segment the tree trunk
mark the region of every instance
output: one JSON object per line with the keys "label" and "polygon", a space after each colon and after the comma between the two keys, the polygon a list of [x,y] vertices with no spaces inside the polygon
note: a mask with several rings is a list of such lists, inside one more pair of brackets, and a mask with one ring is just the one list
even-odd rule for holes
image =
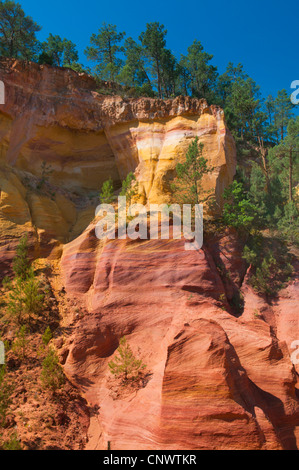
{"label": "tree trunk", "polygon": [[266,155],[267,151],[264,146],[263,139],[262,139],[259,137],[258,136],[260,154],[261,154],[263,169],[264,174],[265,174],[267,190],[268,194],[271,195],[271,189],[269,173],[266,159]]}
{"label": "tree trunk", "polygon": [[293,171],[292,165],[293,167],[292,154],[292,147],[290,147],[289,154],[289,201],[293,201],[292,188],[293,183],[292,185],[293,176],[292,175]]}

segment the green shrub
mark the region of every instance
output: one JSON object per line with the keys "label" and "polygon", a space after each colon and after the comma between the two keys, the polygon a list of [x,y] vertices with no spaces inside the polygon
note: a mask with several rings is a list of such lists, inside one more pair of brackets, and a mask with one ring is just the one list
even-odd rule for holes
{"label": "green shrub", "polygon": [[122,189],[120,193],[120,196],[125,196],[127,204],[130,205],[132,201],[132,200],[138,193],[138,183],[136,182],[136,178],[134,174],[130,172],[122,183]]}
{"label": "green shrub", "polygon": [[37,314],[43,309],[44,294],[40,292],[40,282],[35,278],[33,270],[30,267],[29,273],[25,279],[18,277],[13,284],[10,292],[7,307],[8,314],[19,324],[23,324],[25,320],[25,315],[27,315],[28,321],[30,323],[32,314]]}
{"label": "green shrub", "polygon": [[5,290],[9,290],[11,287],[11,278],[10,280],[9,276],[5,276],[2,280],[2,286]]}
{"label": "green shrub", "polygon": [[291,264],[291,257],[287,249],[286,245],[278,240],[267,239],[263,239],[261,235],[251,238],[249,245],[244,246],[243,257],[252,268],[252,272],[249,279],[249,283],[257,293],[265,295],[273,296],[282,288],[289,279],[293,271],[293,268]]}
{"label": "green shrub", "polygon": [[59,363],[58,357],[56,353],[53,349],[49,349],[48,353],[42,363],[41,381],[44,388],[50,389],[54,392],[62,386],[65,380],[63,372],[61,367]]}
{"label": "green shrub", "polygon": [[19,330],[16,335],[16,339],[13,344],[12,349],[17,355],[20,359],[24,359],[28,350],[29,343],[28,334],[28,330],[27,328],[24,324]]}
{"label": "green shrub", "polygon": [[3,442],[1,446],[3,449],[4,450],[22,450],[22,447],[19,439],[16,432],[14,432],[7,441]]}
{"label": "green shrub", "polygon": [[6,369],[5,365],[0,365],[0,427],[3,427],[5,424],[7,412],[9,406],[11,402],[10,395],[11,395],[12,387],[8,382],[7,380]]}
{"label": "green shrub", "polygon": [[186,159],[184,163],[178,163],[176,166],[176,177],[173,183],[170,185],[174,195],[175,202],[179,204],[199,204],[204,202],[211,196],[211,192],[204,191],[202,184],[203,177],[213,171],[213,168],[208,166],[208,161],[203,156],[203,144],[198,142],[199,140],[197,136],[189,146],[186,155]]}
{"label": "green shrub", "polygon": [[28,238],[27,233],[25,236],[21,238],[16,249],[16,255],[14,259],[13,260],[13,269],[14,273],[17,278],[26,279],[29,273],[31,264],[28,257]]}
{"label": "green shrub", "polygon": [[142,360],[136,359],[125,337],[121,337],[119,347],[117,351],[119,355],[115,356],[114,360],[110,361],[108,365],[112,374],[118,378],[122,378],[124,382],[138,378],[140,372],[145,369],[146,366],[142,363]]}
{"label": "green shrub", "polygon": [[233,227],[240,231],[248,232],[255,227],[257,221],[258,211],[257,207],[251,202],[244,189],[243,185],[235,180],[224,192],[223,199],[224,197],[223,216],[223,222],[225,226]]}
{"label": "green shrub", "polygon": [[111,178],[110,179],[104,182],[101,189],[100,196],[100,200],[101,204],[111,204],[115,199],[114,193],[113,182]]}
{"label": "green shrub", "polygon": [[45,331],[42,337],[42,341],[45,346],[49,344],[49,343],[52,338],[52,333],[50,327],[48,326]]}

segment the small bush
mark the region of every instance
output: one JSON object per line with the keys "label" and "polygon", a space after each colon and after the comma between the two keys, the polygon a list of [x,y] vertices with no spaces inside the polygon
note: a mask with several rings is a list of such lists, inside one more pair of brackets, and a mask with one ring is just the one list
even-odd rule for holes
{"label": "small bush", "polygon": [[277,240],[270,240],[263,239],[260,235],[250,239],[250,246],[246,245],[243,253],[243,257],[252,267],[252,272],[248,282],[258,294],[274,296],[280,289],[284,287],[285,283],[289,280],[293,270],[291,263],[291,258],[285,245]]}
{"label": "small bush", "polygon": [[17,324],[23,324],[25,320],[25,316],[26,314],[29,324],[31,319],[31,314],[35,313],[36,314],[40,312],[43,306],[44,294],[40,292],[40,283],[35,277],[32,269],[30,269],[28,277],[24,279],[20,277],[16,279],[11,289],[7,306],[7,311]]}
{"label": "small bush", "polygon": [[10,396],[11,394],[12,388],[9,384],[7,380],[6,372],[6,368],[4,365],[0,365],[0,427],[3,427],[5,424],[7,412],[9,406],[11,402]]}
{"label": "small bush", "polygon": [[104,182],[101,189],[100,196],[100,200],[101,204],[111,204],[115,199],[114,193],[113,182],[111,178],[110,179]]}
{"label": "small bush", "polygon": [[138,183],[136,182],[136,178],[134,174],[130,172],[122,183],[122,189],[120,193],[120,196],[125,196],[127,204],[130,205],[132,201],[132,200],[138,193]]}
{"label": "small bush", "polygon": [[24,359],[26,357],[28,350],[29,343],[27,326],[23,325],[17,333],[16,338],[16,339],[13,344],[12,349],[17,355],[20,359]]}
{"label": "small bush", "polygon": [[42,341],[45,346],[47,346],[52,338],[52,333],[50,327],[48,326],[45,331],[43,336],[42,337]]}
{"label": "small bush", "polygon": [[58,357],[56,353],[53,349],[49,349],[48,353],[42,363],[41,381],[44,388],[50,389],[54,392],[62,386],[64,382],[64,375],[61,367],[59,363]]}
{"label": "small bush", "polygon": [[136,359],[125,337],[120,338],[120,344],[117,350],[119,355],[115,356],[114,360],[110,361],[108,365],[112,374],[118,378],[122,378],[124,382],[137,379],[141,371],[145,369],[146,366],[142,363],[142,360]]}
{"label": "small bush", "polygon": [[28,256],[28,238],[27,233],[25,236],[21,238],[18,245],[16,249],[16,255],[13,261],[13,270],[16,277],[22,279],[26,279],[29,273],[30,269],[30,264],[31,266]]}
{"label": "small bush", "polygon": [[13,433],[7,441],[3,442],[1,446],[3,450],[22,450],[22,447],[19,439],[18,438],[16,431],[15,433]]}
{"label": "small bush", "polygon": [[245,191],[243,185],[235,180],[224,192],[223,220],[225,226],[233,227],[241,232],[248,232],[257,225],[258,209],[250,200]]}

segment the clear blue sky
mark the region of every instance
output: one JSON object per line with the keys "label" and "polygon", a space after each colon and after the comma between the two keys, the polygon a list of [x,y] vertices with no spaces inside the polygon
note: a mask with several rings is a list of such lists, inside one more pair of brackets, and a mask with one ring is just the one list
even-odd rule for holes
{"label": "clear blue sky", "polygon": [[142,0],[53,0],[46,2],[35,0],[18,0],[25,12],[44,28],[38,35],[39,40],[44,40],[50,32],[72,40],[77,45],[82,63],[87,63],[83,52],[89,41],[91,34],[97,32],[102,22],[116,24],[119,31],[123,31],[137,40],[140,32],[144,30],[147,22],[156,21],[162,22],[168,31],[167,46],[178,56],[186,51],[187,47],[196,39],[200,40],[207,52],[214,55],[213,64],[217,65],[219,73],[223,73],[228,62],[242,63],[246,72],[260,85],[263,95],[276,94],[278,90],[284,88],[291,94],[290,83],[299,78],[298,51],[299,47],[298,36],[298,3],[293,0],[284,1],[272,0],[252,0],[248,2],[233,0],[153,0],[146,2]]}

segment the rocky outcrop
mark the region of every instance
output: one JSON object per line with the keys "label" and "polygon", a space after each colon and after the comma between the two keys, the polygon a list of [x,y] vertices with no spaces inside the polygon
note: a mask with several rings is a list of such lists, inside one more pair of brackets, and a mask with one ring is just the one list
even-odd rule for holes
{"label": "rocky outcrop", "polygon": [[152,202],[161,202],[169,199],[169,181],[173,176],[176,163],[182,159],[191,140],[197,135],[204,146],[204,153],[214,171],[205,182],[206,189],[214,189],[219,203],[224,187],[231,182],[235,172],[236,156],[234,141],[226,127],[222,110],[214,106],[208,106],[206,101],[183,97],[165,101],[147,98],[128,99],[117,96],[106,96],[96,92],[97,85],[92,77],[67,69],[3,60],[0,64],[0,78],[5,84],[5,105],[0,106],[1,161],[10,165],[40,176],[42,161],[51,166],[52,171],[50,179],[56,185],[84,194],[92,190],[98,191],[104,181],[110,177],[114,180],[116,188],[129,172],[135,170],[140,184],[140,198]]}
{"label": "rocky outcrop", "polygon": [[[241,247],[233,233],[207,240],[202,250],[195,252],[185,251],[182,240],[161,241],[157,240],[142,241],[122,240],[105,242],[96,240],[92,224],[78,239],[65,246],[61,263],[62,281],[68,295],[83,307],[84,317],[78,321],[71,337],[65,345],[65,371],[84,393],[88,401],[99,408],[98,416],[93,420],[88,448],[106,449],[108,440],[114,449],[297,449],[299,434],[299,417],[298,384],[295,370],[290,358],[291,350],[284,336],[274,330],[267,318],[248,311],[249,286],[243,285],[246,313],[236,318],[228,303],[228,297],[243,280],[240,274],[245,268],[235,262],[235,255]],[[124,396],[115,394],[108,363],[113,357],[123,334],[125,335],[134,352],[146,364],[149,375],[145,386]],[[231,248],[225,252],[226,268],[230,270],[230,280],[224,285],[219,270],[219,252],[225,246]]]}
{"label": "rocky outcrop", "polygon": [[[208,237],[200,251],[185,251],[184,240],[98,240],[95,234],[94,212],[101,183],[111,176],[117,189],[128,171],[134,171],[139,182],[139,195],[142,202],[169,202],[169,185],[177,162],[181,161],[191,140],[197,135],[204,146],[204,153],[214,171],[204,182],[205,189],[212,189],[220,206],[223,189],[232,181],[235,170],[235,143],[226,127],[222,110],[201,100],[184,97],[164,101],[147,98],[133,99],[96,93],[97,85],[91,77],[68,70],[3,59],[0,63],[0,78],[5,83],[6,103],[0,107],[0,276],[9,273],[17,242],[26,231],[29,235],[30,255],[34,258],[48,258],[53,271],[52,287],[61,316],[57,348],[66,373],[92,406],[88,449],[106,449],[109,440],[113,449],[297,449],[299,440],[298,373],[291,361],[292,343],[298,337],[298,274],[294,277],[275,303],[271,304],[254,293],[247,282],[246,266],[242,257],[243,244],[233,232]],[[141,386],[121,394],[113,382],[108,365],[124,334],[135,354],[147,364],[147,375]],[[43,173],[43,163],[50,173]]]}

